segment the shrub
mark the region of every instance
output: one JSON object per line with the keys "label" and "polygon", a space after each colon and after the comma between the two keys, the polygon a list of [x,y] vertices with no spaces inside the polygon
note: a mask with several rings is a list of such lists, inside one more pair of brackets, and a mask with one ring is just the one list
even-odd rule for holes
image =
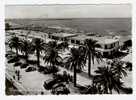
{"label": "shrub", "polygon": [[64,71],[62,75],[60,74],[55,74],[57,73],[53,74],[53,79],[50,79],[45,81],[43,86],[44,86],[45,89],[49,90],[53,88],[54,86],[55,85],[59,83],[63,83],[64,82],[68,83],[70,80],[72,82],[73,81],[72,76],[71,76]]}
{"label": "shrub", "polygon": [[73,77],[65,71],[63,71],[63,74],[55,74],[54,73],[53,78],[60,80],[64,81],[62,82],[68,82],[66,83],[70,82],[73,82]]}
{"label": "shrub", "polygon": [[28,63],[34,65],[38,64],[37,63],[37,61],[35,60],[28,60]]}
{"label": "shrub", "polygon": [[45,67],[44,70],[44,74],[58,73],[57,72],[59,71],[58,67],[54,66],[50,67]]}
{"label": "shrub", "polygon": [[43,72],[45,68],[46,67],[40,66],[39,65],[38,70],[39,72]]}
{"label": "shrub", "polygon": [[15,62],[14,66],[18,66],[22,64],[21,62]]}
{"label": "shrub", "polygon": [[13,63],[19,61],[19,58],[18,57],[15,57],[11,58],[9,61],[8,59],[8,63]]}

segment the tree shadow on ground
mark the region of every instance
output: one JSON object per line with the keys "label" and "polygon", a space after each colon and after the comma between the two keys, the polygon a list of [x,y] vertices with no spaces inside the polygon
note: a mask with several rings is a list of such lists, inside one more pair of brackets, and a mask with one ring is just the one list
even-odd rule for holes
{"label": "tree shadow on ground", "polygon": [[121,58],[127,55],[129,53],[119,52],[120,51],[116,52],[113,54],[109,56],[103,56],[104,58],[113,59],[117,58]]}

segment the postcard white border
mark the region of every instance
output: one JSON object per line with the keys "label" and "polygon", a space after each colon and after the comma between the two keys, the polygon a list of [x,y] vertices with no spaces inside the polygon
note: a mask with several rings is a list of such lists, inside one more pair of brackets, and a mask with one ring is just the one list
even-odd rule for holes
{"label": "postcard white border", "polygon": [[[0,94],[1,100],[9,99],[12,100],[12,99],[15,100],[22,99],[20,100],[29,99],[29,100],[31,99],[35,100],[40,99],[51,99],[51,100],[55,99],[59,100],[61,99],[65,100],[76,99],[83,100],[88,99],[97,99],[95,100],[102,99],[109,100],[122,99],[127,100],[136,98],[135,97],[136,91],[136,87],[135,82],[136,84],[136,78],[135,80],[136,73],[135,69],[136,63],[135,58],[136,60],[136,45],[135,47],[136,41],[136,22],[136,1],[134,0],[100,0],[5,0],[5,3],[4,2],[4,0],[1,0],[0,7]],[[48,95],[42,96],[8,96],[10,97],[5,96],[5,91],[4,93],[5,85],[4,81],[5,79],[5,59],[5,42],[4,25],[4,4],[9,5],[24,4],[58,4],[103,4],[101,3],[106,4],[117,4],[128,3],[132,4],[133,8],[132,13],[133,17],[132,22],[133,27],[132,30],[133,50],[133,71],[134,69],[133,74],[133,95],[99,95],[81,96],[77,95],[61,96],[52,96]]]}

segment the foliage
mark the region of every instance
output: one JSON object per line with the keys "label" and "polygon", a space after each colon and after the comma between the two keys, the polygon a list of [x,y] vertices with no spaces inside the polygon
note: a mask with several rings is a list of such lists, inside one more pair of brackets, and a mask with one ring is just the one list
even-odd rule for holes
{"label": "foliage", "polygon": [[46,46],[42,39],[38,38],[34,38],[32,41],[32,50],[35,51],[36,51],[37,61],[37,65],[39,68],[40,64],[40,54],[43,49],[44,51],[44,49]]}
{"label": "foliage", "polygon": [[20,50],[22,46],[22,42],[21,41],[18,37],[14,36],[12,36],[10,40],[8,42],[9,46],[12,50],[13,47],[16,51],[16,56],[18,56],[18,50]]}
{"label": "foliage", "polygon": [[31,55],[33,53],[32,48],[32,44],[29,40],[23,39],[22,42],[21,51],[25,56],[26,61],[28,61],[28,57],[30,53]]}
{"label": "foliage", "polygon": [[122,65],[124,65],[124,62],[119,61],[121,60],[116,59],[112,61],[114,62],[111,63],[111,69],[114,74],[118,77],[122,77],[125,76],[123,77],[127,76],[126,68]]}
{"label": "foliage", "polygon": [[44,75],[45,74],[57,73],[59,70],[58,68],[54,66],[49,66],[51,67],[45,67],[43,71]]}
{"label": "foliage", "polygon": [[64,49],[68,48],[68,44],[69,46],[68,42],[64,41],[66,42],[63,42],[57,45],[59,46],[56,48],[60,49],[64,50]]}
{"label": "foliage", "polygon": [[14,66],[19,66],[23,63],[19,62],[16,62],[15,61]]}
{"label": "foliage", "polygon": [[49,62],[51,66],[54,66],[59,64],[60,62],[61,64],[62,58],[59,56],[58,51],[56,47],[57,43],[56,45],[56,42],[50,42],[49,41],[48,46],[45,51],[45,57],[44,55],[43,60],[46,61],[44,62],[48,64]]}
{"label": "foliage", "polygon": [[85,58],[84,53],[80,52],[83,51],[79,48],[71,48],[71,50],[68,57],[64,58],[67,59],[66,63],[66,67],[68,67],[70,69],[74,70],[74,86],[76,86],[76,76],[77,70],[80,70],[78,69],[82,70],[85,65],[86,61]]}
{"label": "foliage", "polygon": [[14,57],[10,59],[9,58],[8,63],[13,63],[19,61],[19,58],[18,57]]}
{"label": "foliage", "polygon": [[98,87],[100,87],[100,90],[102,94],[110,94],[108,93],[112,94],[112,91],[113,89],[119,93],[121,92],[119,91],[123,84],[120,80],[120,77],[116,76],[115,72],[114,74],[113,71],[112,72],[111,68],[105,66],[103,67],[97,67],[99,68],[95,71],[97,75],[94,76],[93,84],[97,86]]}
{"label": "foliage", "polygon": [[86,50],[86,59],[88,56],[88,74],[90,77],[91,73],[91,61],[94,65],[94,63],[96,57],[96,61],[99,63],[101,60],[102,62],[102,56],[100,52],[96,51],[96,47],[97,48],[101,46],[97,43],[97,41],[91,39],[87,39],[84,44],[85,46],[84,47]]}
{"label": "foliage", "polygon": [[55,79],[62,80],[63,82],[70,83],[68,82],[73,82],[73,77],[65,71],[63,71],[63,74],[53,74],[53,78]]}

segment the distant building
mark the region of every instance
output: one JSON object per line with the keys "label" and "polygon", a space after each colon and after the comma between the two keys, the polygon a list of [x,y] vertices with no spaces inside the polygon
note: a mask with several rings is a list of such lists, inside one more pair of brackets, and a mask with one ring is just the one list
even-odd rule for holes
{"label": "distant building", "polygon": [[98,41],[96,42],[101,46],[98,48],[95,49],[101,53],[101,54],[105,56],[114,54],[114,53],[118,51],[120,45],[119,44],[119,39],[115,39],[111,37],[105,36],[96,36],[92,35],[94,36],[80,35],[76,34],[62,33],[53,33],[55,34],[51,34],[50,33],[49,38],[56,40],[64,41],[68,41],[69,43],[74,45],[75,46],[83,45],[85,41],[85,40],[90,39]]}
{"label": "distant building", "polygon": [[49,34],[48,38],[49,37],[51,39],[63,41],[68,41],[70,37],[73,37],[78,35],[76,34],[64,33],[52,33],[54,34]]}
{"label": "distant building", "polygon": [[98,48],[95,49],[100,52],[102,55],[106,56],[107,55],[111,55],[115,53],[117,50],[118,52],[119,46],[119,40],[117,39],[110,38],[105,36],[103,37],[99,36],[101,37],[95,36],[88,36],[84,35],[81,35],[77,36],[70,38],[71,43],[77,44],[77,45],[81,44],[81,45],[85,43],[83,42],[87,39],[90,39],[98,41],[97,43],[101,46]]}
{"label": "distant building", "polygon": [[100,46],[100,48],[96,48],[96,50],[100,51],[103,56],[112,55],[116,52],[118,51],[119,47],[119,41],[120,40],[111,38],[103,37],[98,37],[100,38],[96,37],[98,38],[93,38],[93,39],[98,41],[98,43]]}

